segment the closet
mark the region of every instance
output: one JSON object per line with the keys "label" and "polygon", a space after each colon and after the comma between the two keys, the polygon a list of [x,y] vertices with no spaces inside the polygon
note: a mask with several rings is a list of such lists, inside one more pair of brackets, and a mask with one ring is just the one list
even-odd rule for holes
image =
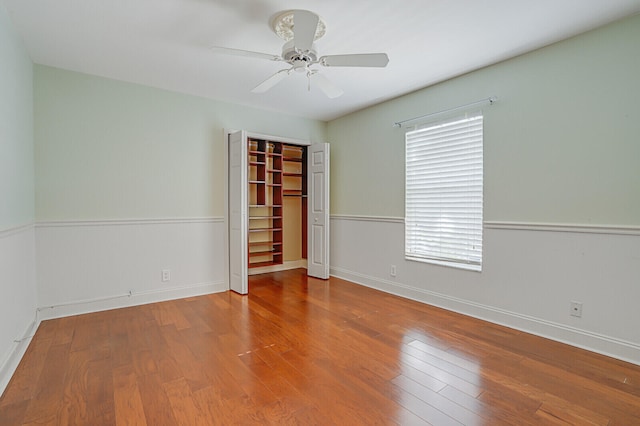
{"label": "closet", "polygon": [[290,268],[306,266],[307,247],[307,220],[306,147],[261,139],[248,138],[248,221],[248,261],[249,275],[254,270],[261,273],[267,267],[282,265]]}
{"label": "closet", "polygon": [[247,275],[306,266],[308,275],[324,279],[329,278],[329,145],[325,143],[311,144],[305,141],[269,136],[241,131],[226,133],[227,143],[225,147],[227,178],[225,220],[227,231],[226,257],[227,275],[230,289],[241,294],[249,293]]}

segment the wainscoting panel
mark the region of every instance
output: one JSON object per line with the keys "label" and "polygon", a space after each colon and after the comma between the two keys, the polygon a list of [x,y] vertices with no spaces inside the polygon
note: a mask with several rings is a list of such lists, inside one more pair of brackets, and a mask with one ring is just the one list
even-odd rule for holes
{"label": "wainscoting panel", "polygon": [[[640,310],[636,307],[640,296],[640,234],[636,228],[612,228],[575,225],[506,224],[498,223],[486,224],[484,231],[484,255],[482,273],[404,260],[404,224],[402,219],[338,216],[331,216],[331,275],[384,291],[511,327],[635,363],[640,365]],[[584,304],[581,318],[570,316],[570,304],[573,300]],[[392,264],[396,270],[395,276],[391,276]]]}
{"label": "wainscoting panel", "polygon": [[37,325],[36,312],[35,240],[33,223],[0,231],[0,394],[3,392],[24,353],[30,341],[30,337]]}
{"label": "wainscoting panel", "polygon": [[[224,277],[224,224],[222,219],[215,218],[197,219],[171,219],[53,222],[38,223],[36,235],[38,290],[38,307],[40,318],[45,319],[134,305],[228,290]],[[162,270],[170,270],[170,280],[162,281]]]}

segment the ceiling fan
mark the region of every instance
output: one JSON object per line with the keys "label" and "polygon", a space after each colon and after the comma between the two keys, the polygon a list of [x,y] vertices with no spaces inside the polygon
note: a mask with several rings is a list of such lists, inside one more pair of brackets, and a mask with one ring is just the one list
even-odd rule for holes
{"label": "ceiling fan", "polygon": [[305,10],[290,10],[279,13],[273,20],[271,27],[278,36],[285,40],[281,55],[275,55],[238,49],[214,46],[212,50],[217,53],[256,58],[288,63],[291,67],[280,70],[250,90],[255,93],[262,93],[269,90],[293,72],[306,73],[308,79],[309,91],[312,81],[330,98],[336,98],[343,94],[343,90],[339,88],[312,66],[317,65],[328,67],[385,67],[389,60],[386,53],[351,54],[318,56],[314,42],[325,34],[325,24],[316,13]]}

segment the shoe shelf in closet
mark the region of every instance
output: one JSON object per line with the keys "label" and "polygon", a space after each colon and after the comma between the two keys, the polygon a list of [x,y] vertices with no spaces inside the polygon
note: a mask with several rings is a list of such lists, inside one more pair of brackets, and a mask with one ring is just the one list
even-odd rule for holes
{"label": "shoe shelf in closet", "polygon": [[263,140],[248,139],[249,169],[248,181],[249,185],[249,268],[282,264],[282,173],[282,144]]}

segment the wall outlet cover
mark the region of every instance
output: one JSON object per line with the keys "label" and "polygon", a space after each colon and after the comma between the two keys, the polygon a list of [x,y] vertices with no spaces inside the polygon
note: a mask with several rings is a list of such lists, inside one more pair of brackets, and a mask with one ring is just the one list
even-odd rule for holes
{"label": "wall outlet cover", "polygon": [[570,315],[576,317],[581,317],[582,315],[582,310],[583,306],[582,302],[572,301],[570,305]]}

